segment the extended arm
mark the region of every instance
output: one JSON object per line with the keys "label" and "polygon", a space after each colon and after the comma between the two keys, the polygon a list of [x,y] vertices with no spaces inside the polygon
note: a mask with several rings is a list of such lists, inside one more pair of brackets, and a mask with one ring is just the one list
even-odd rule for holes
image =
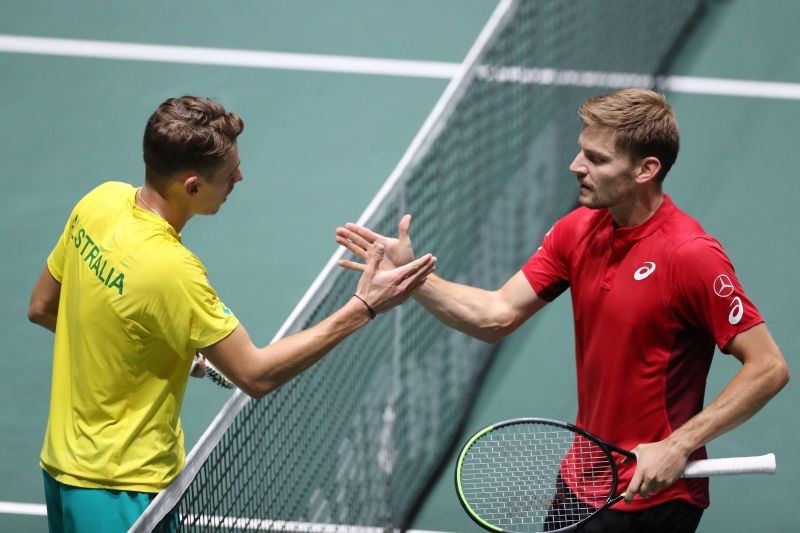
{"label": "extended arm", "polygon": [[[354,296],[338,310],[320,322],[308,329],[261,348],[256,347],[244,327],[240,325],[230,335],[213,345],[202,349],[203,354],[233,382],[249,395],[258,398],[277,388],[314,364],[345,338],[369,322],[370,316],[366,304]],[[433,271],[436,260],[430,254],[401,267],[384,271],[379,268],[384,252],[382,246],[371,247],[367,265],[355,293],[379,314],[403,302],[426,278]]]}
{"label": "extended arm", "polygon": [[537,295],[521,271],[510,278],[503,287],[494,291],[480,289],[447,281],[437,276],[431,276],[412,296],[439,320],[451,327],[487,342],[496,342],[512,332],[527,319],[548,303]]}
{"label": "extended arm", "polygon": [[55,333],[59,302],[61,285],[52,275],[47,267],[45,266],[34,286],[31,296],[28,309],[28,317],[30,321],[43,327]]}
{"label": "extended arm", "polygon": [[[522,272],[517,272],[501,289],[490,291],[450,282],[433,275],[413,294],[414,298],[438,319],[447,325],[487,342],[496,342],[513,331],[528,318],[548,303],[537,295]],[[385,237],[357,224],[348,224],[344,227],[337,228],[337,242],[362,259],[366,258],[366,251],[371,244],[379,243],[385,247],[387,257],[384,266],[405,264],[413,260],[414,255],[409,235],[410,215],[405,215],[398,225],[398,239]],[[339,265],[349,269],[363,271],[366,265],[357,262],[342,260]]]}
{"label": "extended arm", "polygon": [[666,439],[661,442],[638,445],[633,451],[637,454],[637,469],[626,492],[626,500],[630,501],[636,493],[645,496],[672,484],[680,478],[689,455],[696,449],[741,424],[756,413],[785,386],[789,378],[788,368],[781,352],[763,323],[735,336],[727,347],[729,352],[741,362],[742,366],[732,380],[713,402],[675,431]]}

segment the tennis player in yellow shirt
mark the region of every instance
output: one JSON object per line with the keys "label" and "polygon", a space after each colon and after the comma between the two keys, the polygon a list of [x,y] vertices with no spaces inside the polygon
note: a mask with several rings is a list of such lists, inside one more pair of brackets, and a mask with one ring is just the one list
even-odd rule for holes
{"label": "tennis player in yellow shirt", "polygon": [[315,326],[266,347],[255,347],[246,330],[209,284],[204,264],[181,243],[180,231],[195,214],[215,214],[242,177],[236,140],[244,127],[242,119],[210,99],[187,96],[163,102],[148,120],[144,136],[145,185],[140,188],[116,181],[102,184],[77,202],[33,289],[28,312],[30,320],[55,332],[53,374],[49,417],[40,462],[44,477],[50,531],[125,531],[185,464],[184,439],[179,414],[193,358],[198,349],[248,395],[262,397],[312,365],[343,339],[369,322],[370,318],[403,302],[433,270],[436,260],[430,254],[404,267],[386,271],[379,268],[384,248],[372,247],[368,266],[348,303]]}

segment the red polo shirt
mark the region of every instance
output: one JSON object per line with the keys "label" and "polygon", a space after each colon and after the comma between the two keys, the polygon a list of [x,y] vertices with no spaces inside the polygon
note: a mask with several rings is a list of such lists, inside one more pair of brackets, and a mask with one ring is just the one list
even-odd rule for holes
{"label": "red polo shirt", "polygon": [[[661,441],[703,408],[705,385],[715,344],[723,351],[735,335],[763,322],[758,310],[747,298],[722,247],[695,220],[677,208],[665,194],[662,204],[653,216],[641,225],[627,228],[616,227],[607,209],[577,208],[556,223],[522,270],[538,295],[549,301],[570,287],[573,302],[578,388],[578,409],[576,425],[619,447],[631,449],[638,444]],[[615,507],[621,510],[641,510],[678,498],[699,507],[708,507],[708,479],[683,480],[645,499],[637,498],[632,505]],[[561,472],[570,488],[594,507],[603,504],[581,494],[576,481],[580,474],[570,468]],[[631,480],[636,463],[623,464],[618,460],[621,492]],[[692,453],[691,460],[707,457],[704,446]]]}

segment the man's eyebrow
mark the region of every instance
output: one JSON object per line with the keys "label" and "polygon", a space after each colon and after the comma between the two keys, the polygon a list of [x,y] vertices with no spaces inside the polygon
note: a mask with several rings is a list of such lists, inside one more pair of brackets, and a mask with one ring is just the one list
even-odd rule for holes
{"label": "man's eyebrow", "polygon": [[582,151],[588,156],[590,156],[601,159],[609,159],[611,155],[589,148],[583,148],[582,146]]}

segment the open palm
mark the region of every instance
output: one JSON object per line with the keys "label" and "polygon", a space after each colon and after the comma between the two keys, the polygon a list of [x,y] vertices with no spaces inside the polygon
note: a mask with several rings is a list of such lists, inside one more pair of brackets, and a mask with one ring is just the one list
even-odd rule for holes
{"label": "open palm", "polygon": [[[398,238],[387,237],[374,232],[368,228],[355,224],[350,223],[336,229],[336,241],[357,256],[366,261],[368,246],[378,244],[385,248],[385,256],[379,267],[384,270],[389,270],[412,262],[415,258],[411,241],[409,235],[409,228],[411,220],[411,215],[404,215],[398,225]],[[340,266],[353,270],[363,271],[366,264],[343,259],[339,261]]]}

